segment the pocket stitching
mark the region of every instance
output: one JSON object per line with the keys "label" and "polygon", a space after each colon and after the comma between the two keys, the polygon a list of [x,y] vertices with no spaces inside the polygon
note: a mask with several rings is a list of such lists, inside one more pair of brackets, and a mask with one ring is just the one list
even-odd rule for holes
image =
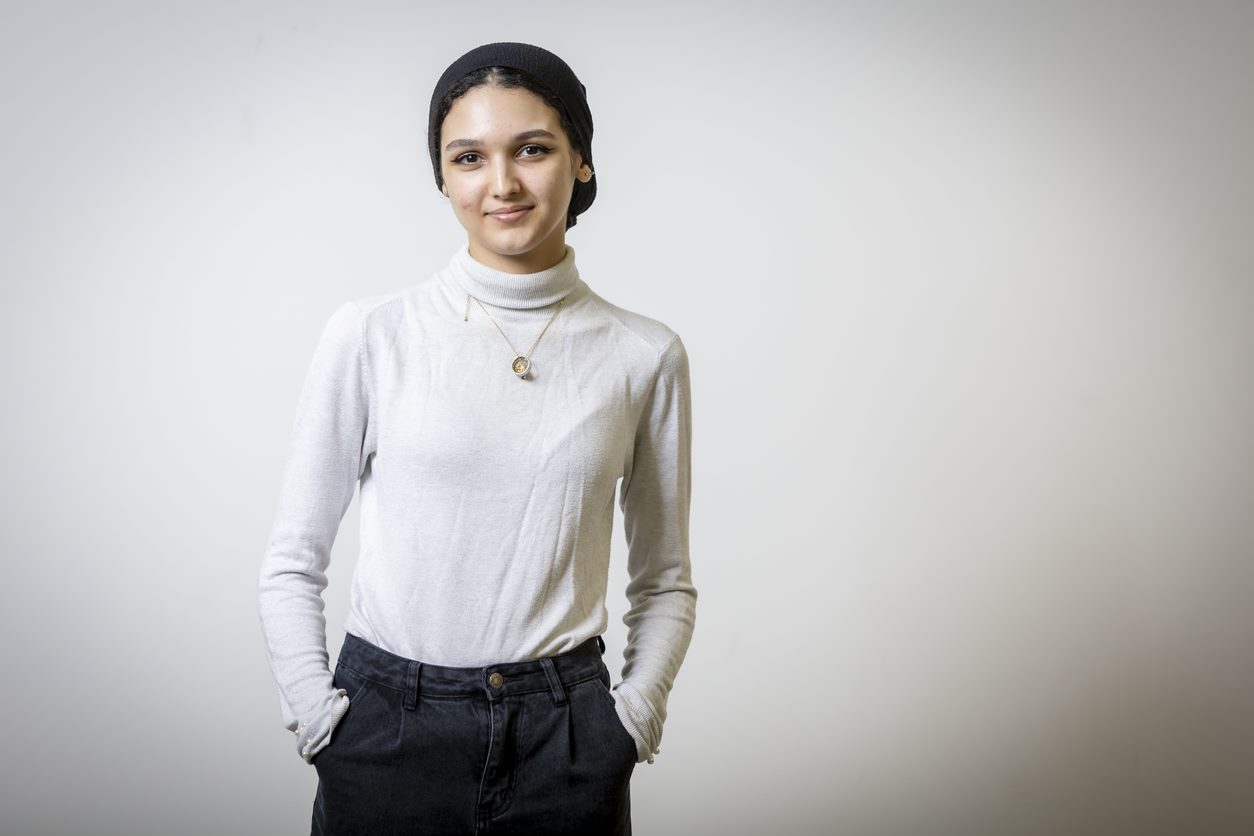
{"label": "pocket stitching", "polygon": [[597,690],[608,699],[609,703],[612,708],[615,707],[615,700],[611,690],[606,686],[599,675],[592,678],[598,687]]}
{"label": "pocket stitching", "polygon": [[602,694],[609,704],[614,721],[624,737],[629,741],[632,754],[632,762],[637,762],[639,757],[637,743],[622,721],[618,714],[614,696],[610,689],[606,687],[599,675],[592,678],[597,686],[596,690]]}
{"label": "pocket stitching", "polygon": [[361,680],[361,684],[356,687],[352,693],[348,694],[349,704],[332,731],[333,735],[341,730],[348,716],[353,713],[353,708],[374,682],[371,679],[350,667],[342,665],[337,665],[337,672],[344,671],[350,678],[355,677]]}

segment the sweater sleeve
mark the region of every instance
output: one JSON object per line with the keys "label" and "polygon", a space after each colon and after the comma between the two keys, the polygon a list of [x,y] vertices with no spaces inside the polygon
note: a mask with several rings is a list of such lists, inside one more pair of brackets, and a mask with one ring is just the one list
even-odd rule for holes
{"label": "sweater sleeve", "polygon": [[676,334],[662,352],[657,378],[642,410],[630,459],[619,494],[628,546],[628,610],[623,619],[628,628],[622,680],[613,688],[618,715],[637,743],[638,761],[652,761],[659,748],[669,692],[687,650],[694,627],[697,592],[692,582],[689,552],[691,405],[688,358],[682,341]]}
{"label": "sweater sleeve", "polygon": [[323,592],[327,584],[326,571],[337,532],[372,450],[371,400],[362,310],[350,301],[336,310],[324,326],[298,401],[275,518],[259,573],[259,614],[271,668],[277,681],[284,726],[297,735],[297,750],[307,762],[330,742],[332,731],[349,706],[346,691],[334,687],[326,641]]}

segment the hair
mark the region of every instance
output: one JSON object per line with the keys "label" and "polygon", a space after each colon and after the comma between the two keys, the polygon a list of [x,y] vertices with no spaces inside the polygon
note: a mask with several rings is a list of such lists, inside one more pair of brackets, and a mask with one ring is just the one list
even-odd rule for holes
{"label": "hair", "polygon": [[[495,86],[505,88],[523,88],[538,96],[555,110],[559,115],[562,127],[573,150],[586,161],[588,156],[575,127],[556,92],[537,78],[523,71],[508,67],[494,66],[474,70],[457,81],[439,101],[435,119],[435,148],[439,148],[442,141],[442,125],[456,100],[474,88],[482,86]],[[444,184],[439,153],[432,160],[437,187],[442,189]],[[569,230],[576,222],[575,214],[568,209],[566,226]],[[580,185],[576,180],[575,187]]]}

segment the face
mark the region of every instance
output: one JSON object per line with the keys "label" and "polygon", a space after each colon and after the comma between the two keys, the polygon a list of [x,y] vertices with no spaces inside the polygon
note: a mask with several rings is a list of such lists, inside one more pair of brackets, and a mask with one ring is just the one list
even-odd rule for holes
{"label": "face", "polygon": [[527,89],[481,85],[455,100],[441,127],[441,169],[445,183],[444,190],[460,223],[467,230],[470,255],[480,262],[507,272],[536,272],[552,266],[564,257],[566,216],[576,176],[585,181],[591,174],[579,155],[573,151],[556,110]]}

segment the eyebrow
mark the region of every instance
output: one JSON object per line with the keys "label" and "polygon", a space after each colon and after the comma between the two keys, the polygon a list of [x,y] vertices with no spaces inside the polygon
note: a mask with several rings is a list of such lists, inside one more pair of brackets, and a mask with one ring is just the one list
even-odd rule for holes
{"label": "eyebrow", "polygon": [[[538,137],[544,137],[555,140],[557,139],[555,135],[549,131],[544,129],[534,129],[517,134],[513,139],[515,142]],[[480,139],[463,139],[451,140],[445,147],[446,152],[457,148],[470,147],[474,147],[483,145],[484,141]]]}

